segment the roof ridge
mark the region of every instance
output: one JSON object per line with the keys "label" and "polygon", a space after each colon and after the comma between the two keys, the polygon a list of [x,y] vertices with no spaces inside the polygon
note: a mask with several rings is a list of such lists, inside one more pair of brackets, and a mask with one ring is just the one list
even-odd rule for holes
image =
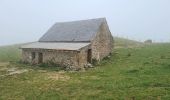
{"label": "roof ridge", "polygon": [[69,23],[75,22],[88,21],[97,20],[101,20],[105,21],[107,19],[104,17],[100,17],[102,18],[93,18],[89,19],[77,20],[68,21],[56,22],[54,23],[56,24]]}

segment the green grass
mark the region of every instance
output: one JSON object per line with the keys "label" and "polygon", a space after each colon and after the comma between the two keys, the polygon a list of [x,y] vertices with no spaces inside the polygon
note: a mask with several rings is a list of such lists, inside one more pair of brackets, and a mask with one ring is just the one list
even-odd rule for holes
{"label": "green grass", "polygon": [[[114,50],[114,54],[109,58],[104,59],[101,63],[94,68],[89,69],[85,71],[75,72],[67,72],[61,71],[57,72],[55,68],[51,68],[32,66],[16,63],[18,62],[13,62],[8,65],[7,68],[14,67],[21,69],[27,69],[30,71],[20,74],[12,75],[10,76],[0,77],[0,100],[59,100],[57,99],[66,100],[70,99],[77,100],[112,100],[131,100],[133,97],[136,100],[170,100],[170,44],[166,43],[167,44],[160,44],[144,45],[140,47],[130,48],[118,48]],[[15,61],[19,60],[19,52],[17,53],[10,57],[0,56],[1,61]],[[10,50],[8,52],[4,51],[7,55],[14,51]],[[4,72],[0,71],[0,75],[4,74]],[[6,66],[1,64],[1,67]]]}
{"label": "green grass", "polygon": [[142,43],[134,40],[129,40],[124,38],[114,37],[115,45],[115,47],[119,48],[124,47],[137,47],[142,45]]}
{"label": "green grass", "polygon": [[0,47],[0,62],[16,61],[20,59],[21,55],[21,50],[19,48],[20,45],[13,45],[9,46],[4,46]]}

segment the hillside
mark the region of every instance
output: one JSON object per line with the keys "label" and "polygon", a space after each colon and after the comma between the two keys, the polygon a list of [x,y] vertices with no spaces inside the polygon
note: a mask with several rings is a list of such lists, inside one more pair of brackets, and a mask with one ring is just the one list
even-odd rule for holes
{"label": "hillside", "polygon": [[0,47],[0,62],[14,61],[16,61],[20,59],[21,54],[21,50],[19,48],[21,44],[16,44],[18,45],[3,46]]}
{"label": "hillside", "polygon": [[123,38],[118,37],[114,37],[115,45],[116,48],[127,47],[137,47],[142,45],[142,43],[134,40],[131,40]]}
{"label": "hillside", "polygon": [[[105,100],[109,99],[114,100],[129,100],[133,99],[138,100],[170,100],[170,44],[166,43],[162,44],[140,45],[141,43],[129,40],[116,38],[115,40],[116,46],[121,47],[114,49],[114,54],[110,58],[106,58],[93,68],[89,69],[85,71],[73,72],[68,72],[60,70],[52,66],[50,67],[44,66],[40,67],[27,65],[16,62],[6,63],[8,61],[15,61],[19,60],[20,56],[20,52],[17,46],[0,47],[0,61],[1,59],[0,68],[0,100],[10,100],[8,99],[17,100],[61,100],[65,99],[84,100]],[[130,47],[132,44],[134,48],[127,48],[127,44]],[[126,44],[126,46],[123,45]]]}

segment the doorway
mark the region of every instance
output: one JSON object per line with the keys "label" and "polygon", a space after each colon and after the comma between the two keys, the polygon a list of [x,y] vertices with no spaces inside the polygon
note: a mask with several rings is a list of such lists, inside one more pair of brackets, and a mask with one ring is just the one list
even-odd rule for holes
{"label": "doorway", "polygon": [[43,63],[43,54],[42,53],[38,53],[38,63],[40,63],[38,64]]}
{"label": "doorway", "polygon": [[32,52],[31,55],[31,60],[33,61],[35,58],[35,52]]}
{"label": "doorway", "polygon": [[92,58],[92,50],[90,49],[88,49],[87,55],[87,59],[88,63],[91,63],[92,61],[91,56]]}

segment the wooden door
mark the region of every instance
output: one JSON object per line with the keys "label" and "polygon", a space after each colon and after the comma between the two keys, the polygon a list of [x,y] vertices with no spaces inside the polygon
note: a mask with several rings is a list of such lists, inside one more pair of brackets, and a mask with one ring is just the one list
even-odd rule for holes
{"label": "wooden door", "polygon": [[38,55],[38,63],[43,63],[43,55],[44,54],[40,53]]}
{"label": "wooden door", "polygon": [[91,63],[92,61],[92,50],[90,49],[88,49],[87,55],[87,59],[88,63]]}

